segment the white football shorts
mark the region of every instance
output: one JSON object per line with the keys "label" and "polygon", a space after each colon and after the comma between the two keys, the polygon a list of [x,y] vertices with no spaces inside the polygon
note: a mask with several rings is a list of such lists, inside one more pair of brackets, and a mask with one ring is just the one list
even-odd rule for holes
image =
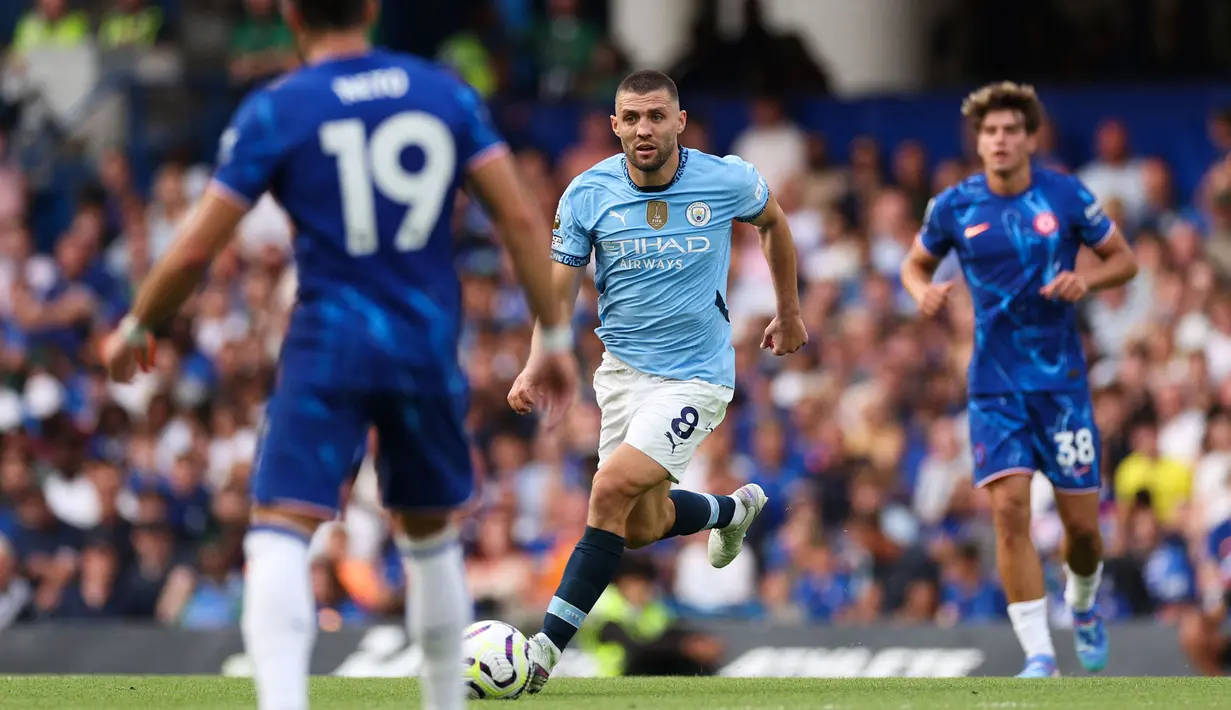
{"label": "white football shorts", "polygon": [[681,381],[647,374],[635,369],[608,353],[604,353],[601,364],[594,376],[594,386],[601,417],[599,465],[623,443],[628,443],[662,465],[668,472],[670,480],[677,483],[700,444],[723,420],[734,393],[734,389],[698,380]]}

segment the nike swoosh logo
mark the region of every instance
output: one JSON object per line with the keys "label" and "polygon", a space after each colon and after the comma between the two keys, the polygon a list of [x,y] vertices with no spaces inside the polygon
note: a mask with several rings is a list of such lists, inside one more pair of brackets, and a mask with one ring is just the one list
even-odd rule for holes
{"label": "nike swoosh logo", "polygon": [[983,223],[966,228],[963,235],[968,239],[974,238],[975,237],[990,229],[990,223]]}

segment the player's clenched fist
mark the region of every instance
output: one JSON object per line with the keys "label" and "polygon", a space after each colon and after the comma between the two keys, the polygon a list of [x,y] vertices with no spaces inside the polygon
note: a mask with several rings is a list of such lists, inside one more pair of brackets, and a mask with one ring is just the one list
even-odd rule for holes
{"label": "player's clenched fist", "polygon": [[765,331],[761,345],[761,349],[769,349],[778,356],[795,352],[808,343],[808,337],[802,318],[798,315],[788,317],[776,316]]}
{"label": "player's clenched fist", "polygon": [[535,375],[532,362],[517,376],[507,396],[507,400],[510,406],[516,413],[524,415],[531,412],[535,403]]}
{"label": "player's clenched fist", "polygon": [[579,379],[576,362],[571,353],[544,353],[535,357],[515,380],[507,398],[510,407],[519,414],[528,414],[541,404],[547,419],[546,424],[550,429],[559,423],[575,397]]}
{"label": "player's clenched fist", "polygon": [[153,366],[155,343],[153,336],[141,327],[130,317],[126,317],[115,331],[105,337],[100,346],[100,357],[110,379],[117,382],[126,383],[134,377],[138,369],[147,373]]}
{"label": "player's clenched fist", "polygon": [[1073,302],[1079,301],[1086,296],[1089,290],[1088,285],[1083,277],[1071,271],[1065,271],[1060,273],[1049,283],[1040,290],[1041,295],[1049,299]]}
{"label": "player's clenched fist", "polygon": [[930,284],[919,301],[918,304],[920,312],[929,317],[935,316],[944,308],[947,302],[948,295],[953,286],[953,282],[943,282]]}

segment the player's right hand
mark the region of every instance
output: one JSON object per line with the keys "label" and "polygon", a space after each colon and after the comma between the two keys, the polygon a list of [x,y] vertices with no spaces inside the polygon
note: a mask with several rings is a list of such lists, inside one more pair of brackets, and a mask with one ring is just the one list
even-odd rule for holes
{"label": "player's right hand", "polygon": [[110,379],[120,383],[130,382],[139,370],[149,372],[153,367],[156,344],[151,333],[143,333],[139,339],[125,333],[121,327],[104,337],[100,345],[100,359]]}
{"label": "player's right hand", "polygon": [[550,429],[558,425],[576,397],[579,377],[576,361],[571,353],[541,354],[535,357],[515,380],[507,398],[510,407],[519,414],[529,414],[537,408],[542,409],[546,417],[545,425]]}
{"label": "player's right hand", "polygon": [[945,307],[948,295],[953,286],[953,281],[930,284],[920,300],[918,304],[920,312],[929,317],[935,316]]}

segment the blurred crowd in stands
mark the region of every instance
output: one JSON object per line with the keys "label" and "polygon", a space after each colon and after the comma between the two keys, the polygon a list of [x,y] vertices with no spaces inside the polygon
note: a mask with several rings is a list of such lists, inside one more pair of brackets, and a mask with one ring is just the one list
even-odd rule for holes
{"label": "blurred crowd in stands", "polygon": [[[775,305],[768,270],[751,227],[735,225],[729,293],[739,386],[725,422],[705,443],[681,485],[720,494],[754,480],[770,493],[770,508],[751,530],[744,554],[722,571],[707,565],[704,535],[650,547],[654,597],[684,617],[766,619],[844,624],[903,623],[973,624],[1003,620],[1006,603],[994,577],[987,496],[973,488],[964,407],[965,370],[973,343],[970,301],[959,294],[942,318],[920,321],[896,277],[930,196],[978,169],[967,157],[929,155],[914,141],[889,146],[857,138],[844,165],[831,160],[825,136],[799,128],[773,99],[751,102],[752,124],[729,146],[714,146],[699,116],[681,139],[691,149],[734,152],[759,167],[789,218],[798,250],[803,308],[812,343],[797,355],[778,359],[757,349]],[[160,334],[156,371],[125,387],[106,383],[95,363],[97,338],[124,313],[139,282],[170,242],[208,181],[210,165],[168,161],[145,191],[139,188],[123,151],[107,152],[94,165],[95,183],[80,193],[72,222],[48,253],[36,253],[28,226],[36,202],[0,135],[0,625],[56,619],[135,618],[194,628],[232,627],[239,621],[248,481],[266,399],[295,290],[291,225],[272,198],[260,201],[198,295]],[[1130,285],[1091,297],[1082,307],[1098,420],[1104,439],[1104,529],[1108,559],[1101,608],[1112,619],[1153,616],[1170,622],[1222,595],[1216,551],[1231,513],[1231,159],[1212,163],[1191,200],[1178,199],[1165,161],[1136,153],[1124,125],[1109,117],[1091,138],[1095,160],[1069,165],[1045,126],[1039,162],[1078,173],[1135,245],[1142,271]],[[530,330],[526,308],[482,212],[463,195],[455,216],[466,316],[462,354],[473,386],[471,426],[480,492],[465,518],[470,583],[482,615],[532,621],[545,607],[585,523],[588,479],[595,471],[599,414],[588,387],[560,429],[547,432],[510,411],[504,398],[527,353]],[[314,541],[314,575],[322,629],[398,615],[405,579],[378,501],[370,460],[364,461],[341,522],[325,526]],[[522,180],[547,220],[571,178],[619,149],[603,110],[583,117],[579,141],[553,162],[531,148],[517,154]],[[598,33],[552,14],[539,47],[605,102],[623,67]],[[232,73],[240,84],[275,74],[294,62],[285,28],[269,17],[272,0],[248,0],[251,17],[234,31]],[[1034,495],[1034,533],[1046,563],[1057,625],[1066,623],[1058,558],[1061,527],[1042,479]],[[491,80],[478,57],[489,47],[481,17],[471,32],[446,40],[444,54],[481,90]],[[592,283],[583,290],[575,317],[584,372],[594,372],[600,354]],[[51,24],[37,18],[21,23],[11,49],[52,36],[68,41],[90,30],[71,13]],[[1231,114],[1211,116],[1208,132],[1213,152],[1231,156]],[[128,31],[116,27],[102,36],[154,41],[159,35],[157,14]],[[575,13],[577,2],[552,0],[552,13]],[[39,0],[35,15],[64,7],[62,0]],[[116,3],[144,14],[140,0]],[[961,276],[949,262],[940,278]]]}

